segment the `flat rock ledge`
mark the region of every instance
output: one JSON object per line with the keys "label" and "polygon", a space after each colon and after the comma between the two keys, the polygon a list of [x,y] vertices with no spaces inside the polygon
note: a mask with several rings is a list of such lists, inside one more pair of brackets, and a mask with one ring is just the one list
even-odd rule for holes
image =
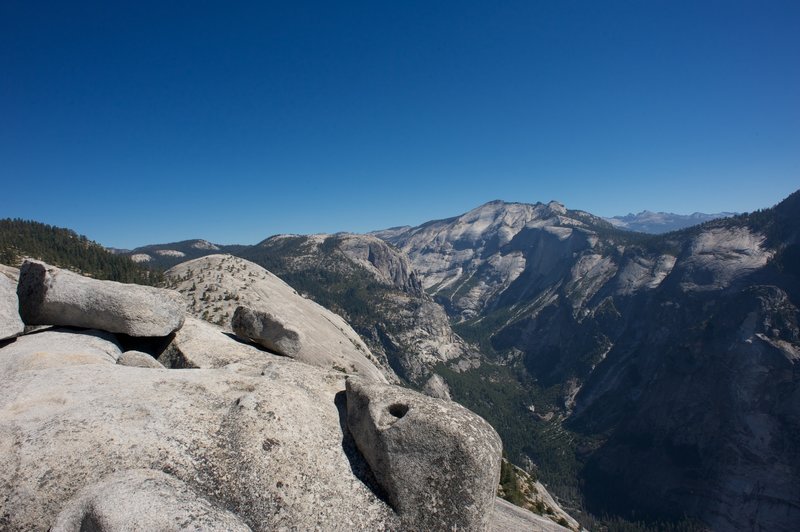
{"label": "flat rock ledge", "polygon": [[396,386],[370,383],[354,378],[348,378],[346,383],[347,397],[347,423],[356,443],[393,507],[399,514],[404,527],[409,530],[439,530],[445,522],[449,530],[482,531],[489,530],[495,501],[495,491],[499,480],[502,443],[494,429],[480,417],[456,403],[430,397]]}
{"label": "flat rock ledge", "polygon": [[27,325],[56,325],[98,329],[138,337],[158,337],[168,335],[181,327],[184,320],[184,300],[178,292],[152,287],[92,279],[33,260],[27,260],[21,267],[17,292],[21,317]]}

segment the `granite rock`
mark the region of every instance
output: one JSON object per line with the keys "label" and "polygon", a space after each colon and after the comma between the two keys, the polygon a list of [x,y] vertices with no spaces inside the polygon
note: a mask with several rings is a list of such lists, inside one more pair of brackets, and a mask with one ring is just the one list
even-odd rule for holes
{"label": "granite rock", "polygon": [[19,314],[18,298],[16,292],[16,283],[11,280],[6,275],[0,274],[0,341],[15,337],[23,333],[24,329],[24,324]]}
{"label": "granite rock", "polygon": [[456,403],[429,397],[407,389],[349,378],[347,382],[347,423],[359,449],[369,464],[377,481],[386,493],[393,507],[399,514],[404,527],[411,530],[438,530],[445,522],[449,530],[489,530],[495,499],[495,491],[499,480],[502,443],[494,429],[484,420]]}
{"label": "granite rock", "polygon": [[176,530],[235,532],[251,532],[250,528],[235,515],[198,494],[185,483],[160,471],[140,469],[117,472],[81,490],[68,502],[57,518],[50,532],[80,532],[88,530],[106,532]]}
{"label": "granite rock", "polygon": [[166,336],[182,326],[184,319],[184,302],[182,296],[174,291],[145,286],[90,279],[66,270],[56,268],[39,261],[28,260],[22,265],[17,293],[20,301],[20,313],[25,323],[31,325],[56,325],[92,328],[135,336]]}

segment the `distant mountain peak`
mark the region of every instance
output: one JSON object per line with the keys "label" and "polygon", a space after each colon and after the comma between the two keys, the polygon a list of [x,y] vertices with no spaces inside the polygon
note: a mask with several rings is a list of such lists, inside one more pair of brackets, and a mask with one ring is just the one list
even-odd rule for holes
{"label": "distant mountain peak", "polygon": [[737,213],[725,212],[709,214],[698,212],[686,215],[657,211],[643,210],[636,214],[630,213],[624,216],[617,216],[604,219],[619,229],[655,234],[660,234],[682,229],[716,219],[734,216]]}

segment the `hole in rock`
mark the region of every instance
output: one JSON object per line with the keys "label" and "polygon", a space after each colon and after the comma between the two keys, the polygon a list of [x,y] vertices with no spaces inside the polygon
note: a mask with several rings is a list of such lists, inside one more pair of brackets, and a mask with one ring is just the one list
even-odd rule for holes
{"label": "hole in rock", "polygon": [[404,404],[393,404],[389,406],[389,413],[396,418],[401,418],[405,416],[409,410],[409,406]]}

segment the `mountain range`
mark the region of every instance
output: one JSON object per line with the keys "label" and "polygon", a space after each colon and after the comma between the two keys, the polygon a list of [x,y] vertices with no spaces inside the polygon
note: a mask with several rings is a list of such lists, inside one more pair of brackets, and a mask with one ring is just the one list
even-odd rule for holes
{"label": "mountain range", "polygon": [[738,213],[728,212],[709,214],[697,212],[687,215],[662,212],[654,212],[645,210],[635,214],[631,213],[627,215],[608,218],[606,220],[617,227],[633,231],[657,234],[661,234],[682,229],[716,219],[734,216]]}
{"label": "mountain range", "polygon": [[[251,246],[222,246],[199,240],[146,246],[122,253],[143,265],[163,270],[207,255],[225,253],[248,259],[277,275],[298,291],[346,318],[386,372],[398,381],[441,397],[452,397],[488,420],[501,435],[508,458],[542,480],[561,502],[591,527],[593,515],[647,523],[677,523],[680,529],[795,530],[800,518],[800,330],[800,190],[776,206],[749,214],[726,216],[661,235],[624,230],[619,224],[554,202],[531,204],[492,201],[460,216],[360,235],[278,235]],[[205,318],[225,326],[230,318],[222,293],[195,300]],[[646,213],[623,223],[648,223]]]}

